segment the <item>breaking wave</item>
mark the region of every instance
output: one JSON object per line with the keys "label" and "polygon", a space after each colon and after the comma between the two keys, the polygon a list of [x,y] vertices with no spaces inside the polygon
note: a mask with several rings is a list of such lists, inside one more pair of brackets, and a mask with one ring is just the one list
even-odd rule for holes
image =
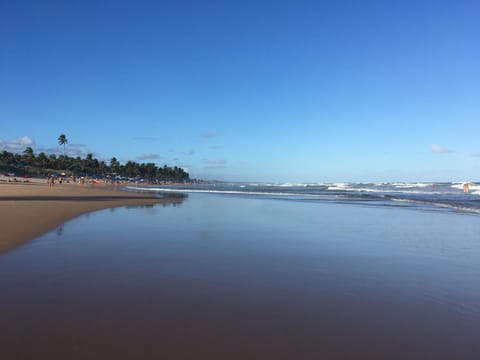
{"label": "breaking wave", "polygon": [[160,193],[196,193],[239,196],[250,196],[266,198],[279,198],[288,200],[305,201],[332,201],[346,203],[366,203],[378,206],[404,206],[427,207],[431,209],[480,214],[480,184],[469,182],[469,192],[464,193],[464,182],[436,183],[425,183],[421,182],[409,183],[404,182],[384,183],[348,183],[342,182],[332,183],[231,183],[215,182],[210,184],[164,185],[137,185],[126,186],[127,190],[136,191],[146,191]]}

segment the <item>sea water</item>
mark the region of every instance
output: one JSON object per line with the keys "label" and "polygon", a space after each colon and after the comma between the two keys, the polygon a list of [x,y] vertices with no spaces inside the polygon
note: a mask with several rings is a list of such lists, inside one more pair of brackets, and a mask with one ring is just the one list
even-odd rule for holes
{"label": "sea water", "polygon": [[475,212],[417,202],[336,197],[317,199],[302,195],[279,195],[279,191],[259,191],[255,194],[218,192],[206,187],[201,193],[189,191],[182,204],[109,209],[81,216],[38,238],[0,257],[0,346],[6,359],[45,357],[77,359],[92,358],[276,358],[463,359],[476,359],[480,351],[480,217]]}
{"label": "sea water", "polygon": [[[388,206],[423,207],[432,210],[438,210],[443,209],[448,211],[463,212],[468,212],[480,214],[480,184],[475,182],[413,183],[400,182],[388,183],[241,183],[215,182],[213,183],[178,185],[133,185],[125,187],[131,190],[164,193],[205,193],[281,199],[295,201],[331,202],[346,203],[358,203]],[[464,185],[468,185],[468,191],[465,191]]]}

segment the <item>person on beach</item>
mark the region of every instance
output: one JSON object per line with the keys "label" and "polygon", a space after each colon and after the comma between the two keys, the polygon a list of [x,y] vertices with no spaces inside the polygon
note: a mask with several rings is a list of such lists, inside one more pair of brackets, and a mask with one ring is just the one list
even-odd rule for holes
{"label": "person on beach", "polygon": [[53,176],[49,176],[47,180],[48,186],[51,187],[54,185],[54,180]]}
{"label": "person on beach", "polygon": [[464,193],[468,193],[469,191],[469,185],[470,184],[466,183],[463,185],[463,189]]}

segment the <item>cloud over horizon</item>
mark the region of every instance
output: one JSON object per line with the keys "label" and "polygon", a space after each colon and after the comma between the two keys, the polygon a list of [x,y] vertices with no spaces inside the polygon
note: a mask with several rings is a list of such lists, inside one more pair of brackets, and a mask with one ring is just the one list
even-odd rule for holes
{"label": "cloud over horizon", "polygon": [[226,168],[226,160],[205,160],[205,162],[206,166],[203,168],[208,169],[221,169]]}
{"label": "cloud over horizon", "polygon": [[[86,146],[86,144],[68,144],[65,148],[65,155],[72,157],[80,157],[85,156],[90,153],[92,153]],[[63,147],[58,146],[52,147],[47,147],[41,146],[37,148],[36,154],[37,153],[43,152],[47,154],[63,155]]]}
{"label": "cloud over horizon", "polygon": [[31,147],[35,152],[35,141],[31,138],[28,136],[25,136],[11,140],[4,140],[0,139],[0,150],[3,150],[14,153],[23,153],[23,152],[27,147]]}
{"label": "cloud over horizon", "polygon": [[161,158],[163,157],[158,154],[150,153],[146,153],[136,157],[136,159],[140,161],[149,160],[154,160],[163,159]]}
{"label": "cloud over horizon", "polygon": [[434,153],[442,154],[446,153],[450,153],[453,152],[449,149],[440,145],[436,144],[432,144],[431,147],[431,151]]}
{"label": "cloud over horizon", "polygon": [[[59,146],[50,147],[46,147],[41,145],[37,147],[35,140],[28,136],[25,136],[11,140],[4,140],[0,139],[0,150],[4,150],[13,153],[17,153],[22,154],[27,147],[31,147],[37,155],[42,152],[47,154],[64,155],[63,147]],[[65,155],[72,157],[85,156],[89,153],[93,153],[88,149],[87,149],[85,144],[67,144],[65,151]]]}

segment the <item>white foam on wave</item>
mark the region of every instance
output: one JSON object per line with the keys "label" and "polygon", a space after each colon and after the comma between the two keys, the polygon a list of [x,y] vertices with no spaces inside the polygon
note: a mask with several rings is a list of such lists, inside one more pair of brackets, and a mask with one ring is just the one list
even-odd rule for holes
{"label": "white foam on wave", "polygon": [[475,183],[467,182],[454,182],[456,183],[452,183],[451,187],[459,190],[464,191],[464,185],[467,184],[468,184],[469,188],[468,194],[476,195],[480,195],[480,185]]}
{"label": "white foam on wave", "polygon": [[277,184],[277,186],[282,187],[291,187],[300,186],[292,183],[279,183],[281,184]]}
{"label": "white foam on wave", "polygon": [[[396,187],[397,188],[420,188],[431,187],[432,185],[432,183],[420,183],[416,182],[418,183],[392,183],[391,185]],[[387,183],[386,185],[388,185]]]}
{"label": "white foam on wave", "polygon": [[457,189],[464,191],[463,190],[464,184],[467,182],[454,182],[456,183],[452,183],[451,187]]}
{"label": "white foam on wave", "polygon": [[316,195],[303,193],[294,193],[272,192],[249,191],[229,190],[223,190],[201,189],[188,189],[172,188],[142,187],[135,187],[127,186],[126,188],[130,190],[140,191],[157,192],[162,192],[185,193],[199,193],[222,194],[247,195],[277,196],[287,197],[319,197],[322,195]]}
{"label": "white foam on wave", "polygon": [[457,205],[448,204],[444,203],[436,202],[432,202],[410,199],[391,198],[391,200],[398,202],[416,203],[417,204],[448,209],[456,211],[480,214],[480,209]]}
{"label": "white foam on wave", "polygon": [[315,186],[322,185],[318,183],[298,183],[286,182],[284,183],[252,183],[248,184],[249,186],[256,187],[300,187]]}
{"label": "white foam on wave", "polygon": [[470,182],[469,187],[469,193],[476,195],[480,195],[480,185],[476,184],[471,184]]}
{"label": "white foam on wave", "polygon": [[[138,191],[172,193],[192,193],[215,194],[232,195],[255,196],[260,196],[272,198],[299,199],[305,200],[309,199],[314,200],[319,200],[328,198],[336,194],[328,195],[326,193],[314,194],[307,192],[293,192],[271,191],[245,191],[244,188],[237,190],[233,189],[229,190],[225,189],[203,189],[181,188],[157,187],[131,186],[127,186],[126,189],[134,191]],[[480,214],[480,209],[472,203],[472,207],[464,204],[460,204],[446,203],[433,200],[433,201],[418,199],[403,198],[401,194],[418,194],[441,195],[446,193],[441,191],[437,191],[403,190],[390,190],[370,188],[361,188],[349,187],[352,185],[345,183],[330,184],[328,190],[334,189],[349,192],[381,193],[377,196],[383,197],[387,194],[400,194],[390,199],[394,201],[413,203],[419,204],[435,208],[443,208],[455,211]],[[473,184],[471,194],[480,195],[480,185]],[[351,202],[355,202],[353,197]]]}
{"label": "white foam on wave", "polygon": [[[402,194],[439,194],[443,193],[439,191],[427,190],[423,190],[429,185],[418,187],[411,185],[407,186],[396,189],[388,189],[384,186],[393,186],[393,184],[387,183],[382,183],[382,185],[375,185],[375,187],[356,187],[351,184],[340,183],[338,184],[334,184],[327,187],[327,190],[354,192],[376,193],[387,194],[391,193]],[[419,190],[414,190],[416,188]],[[411,189],[413,190],[406,190]]]}
{"label": "white foam on wave", "polygon": [[331,184],[327,184],[327,190],[339,190],[344,191],[355,190],[355,189],[350,187],[350,184],[346,183],[335,183]]}
{"label": "white foam on wave", "polygon": [[[406,183],[402,182],[392,183],[384,183],[367,184],[355,183],[336,183],[324,184],[328,188],[325,190],[334,191],[357,192],[386,194],[425,195],[438,195],[457,194],[463,191],[463,186],[466,182],[461,182],[451,183],[449,186],[451,190],[449,191],[442,186],[438,186],[434,183],[419,182],[415,183]],[[480,185],[469,183],[469,194],[480,195]]]}

